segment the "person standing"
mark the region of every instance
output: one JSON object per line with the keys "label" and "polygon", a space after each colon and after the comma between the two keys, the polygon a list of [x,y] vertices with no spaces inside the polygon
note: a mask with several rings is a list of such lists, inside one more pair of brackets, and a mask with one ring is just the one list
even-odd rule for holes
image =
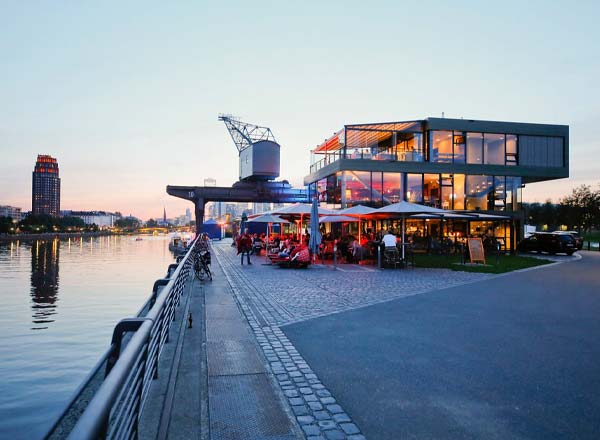
{"label": "person standing", "polygon": [[250,266],[252,264],[250,260],[250,254],[252,247],[252,238],[248,232],[248,229],[245,229],[244,233],[240,235],[237,242],[238,246],[238,254],[241,254],[241,263],[243,266],[244,258],[244,253],[247,258],[247,262]]}

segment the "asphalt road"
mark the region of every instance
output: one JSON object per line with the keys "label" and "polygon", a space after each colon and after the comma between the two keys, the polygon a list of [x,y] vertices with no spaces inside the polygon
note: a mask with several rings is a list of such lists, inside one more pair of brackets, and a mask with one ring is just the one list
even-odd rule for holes
{"label": "asphalt road", "polygon": [[497,277],[493,279],[409,297],[283,327],[284,331],[317,374],[369,439],[439,438],[458,439],[600,439],[600,253],[583,252],[582,260]]}

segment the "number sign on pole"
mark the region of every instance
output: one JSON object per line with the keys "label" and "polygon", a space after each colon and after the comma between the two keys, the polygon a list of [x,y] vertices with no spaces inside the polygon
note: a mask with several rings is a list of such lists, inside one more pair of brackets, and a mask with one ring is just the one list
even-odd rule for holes
{"label": "number sign on pole", "polygon": [[470,262],[473,263],[479,261],[483,262],[485,265],[485,257],[484,252],[483,243],[481,238],[468,238],[468,243],[470,258]]}

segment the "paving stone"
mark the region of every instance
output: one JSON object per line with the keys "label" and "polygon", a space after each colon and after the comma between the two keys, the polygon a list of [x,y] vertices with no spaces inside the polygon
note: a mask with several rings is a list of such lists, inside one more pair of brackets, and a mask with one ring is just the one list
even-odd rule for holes
{"label": "paving stone", "polygon": [[307,402],[308,405],[310,409],[314,411],[323,409],[323,405],[319,402]]}
{"label": "paving stone", "polygon": [[335,398],[331,397],[323,397],[320,399],[322,403],[327,405],[332,404],[333,404],[336,402]]}
{"label": "paving stone", "polygon": [[333,414],[342,413],[343,411],[343,410],[340,405],[334,404],[332,405],[328,405],[326,406],[327,410]]}
{"label": "paving stone", "polygon": [[330,414],[326,411],[315,411],[313,414],[314,418],[318,420],[327,420],[331,418]]}
{"label": "paving stone", "polygon": [[305,400],[300,397],[293,397],[288,399],[291,405],[303,405]]}
{"label": "paving stone", "polygon": [[361,432],[360,431],[356,425],[352,423],[343,423],[339,425],[345,433],[349,435],[353,434],[357,434]]}
{"label": "paving stone", "polygon": [[309,436],[308,435],[307,440],[326,440],[326,438],[320,435],[318,436]]}
{"label": "paving stone", "polygon": [[303,405],[299,405],[297,406],[292,406],[292,410],[295,415],[298,416],[309,415],[309,412],[308,408]]}
{"label": "paving stone", "polygon": [[316,402],[318,401],[318,397],[317,396],[313,394],[308,394],[310,395],[303,395],[305,401],[308,402]]}
{"label": "paving stone", "polygon": [[349,440],[366,440],[366,438],[365,436],[361,434],[356,434],[358,435],[351,435],[346,438]]}
{"label": "paving stone", "polygon": [[351,422],[351,420],[349,416],[345,413],[341,413],[333,415],[333,420],[337,422],[338,423],[344,423]]}
{"label": "paving stone", "polygon": [[331,394],[328,390],[324,389],[323,389],[315,391],[315,394],[320,397],[330,397],[331,395]]}
{"label": "paving stone", "polygon": [[287,397],[298,397],[299,395],[298,391],[296,390],[287,390],[283,392],[286,396]]}
{"label": "paving stone", "polygon": [[316,436],[321,434],[321,432],[318,426],[316,425],[302,425],[302,429],[307,436],[310,435]]}
{"label": "paving stone", "polygon": [[300,393],[305,394],[313,394],[313,390],[309,387],[302,387],[300,388],[299,389]]}
{"label": "paving stone", "polygon": [[335,422],[331,420],[323,420],[318,422],[318,426],[322,429],[324,430],[328,430],[337,428],[337,426]]}
{"label": "paving stone", "polygon": [[343,431],[337,430],[339,429],[337,429],[333,430],[325,431],[325,435],[326,439],[331,440],[345,440],[346,436]]}
{"label": "paving stone", "polygon": [[312,424],[314,421],[315,420],[313,416],[308,415],[306,416],[299,416],[297,417],[298,423],[302,425],[307,424]]}

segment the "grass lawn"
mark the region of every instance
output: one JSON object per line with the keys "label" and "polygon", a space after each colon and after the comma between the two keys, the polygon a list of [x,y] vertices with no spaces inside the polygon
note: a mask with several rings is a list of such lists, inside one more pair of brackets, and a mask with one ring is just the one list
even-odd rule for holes
{"label": "grass lawn", "polygon": [[589,241],[594,242],[600,242],[600,231],[593,231],[591,232],[583,233],[582,236],[585,242]]}
{"label": "grass lawn", "polygon": [[432,255],[418,254],[414,256],[415,266],[425,268],[445,268],[457,271],[477,272],[488,273],[501,273],[553,263],[552,261],[533,257],[517,255],[499,255],[497,264],[496,255],[486,256],[486,265],[460,265],[460,256],[456,255]]}

